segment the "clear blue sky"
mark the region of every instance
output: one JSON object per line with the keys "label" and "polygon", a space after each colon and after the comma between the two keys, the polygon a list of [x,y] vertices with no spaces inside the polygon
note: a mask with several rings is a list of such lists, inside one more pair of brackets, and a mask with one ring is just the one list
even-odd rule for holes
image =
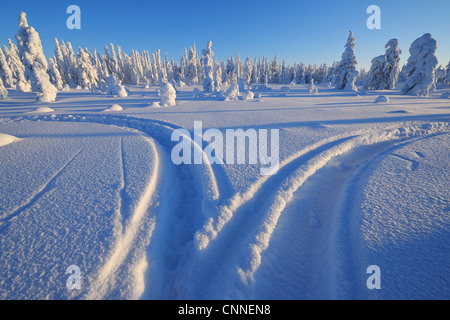
{"label": "clear blue sky", "polygon": [[[103,53],[105,45],[112,43],[120,45],[125,53],[130,53],[132,48],[139,50],[147,49],[151,52],[157,49],[178,61],[184,50],[195,42],[199,55],[209,39],[213,42],[213,49],[217,58],[224,61],[228,56],[240,54],[243,61],[248,53],[252,58],[267,55],[271,60],[276,52],[280,63],[284,57],[288,63],[301,62],[308,64],[331,63],[340,59],[350,28],[356,39],[356,55],[360,67],[369,68],[371,59],[385,52],[384,46],[389,39],[398,38],[403,51],[401,63],[405,63],[409,55],[409,45],[417,38],[426,33],[431,33],[438,42],[438,63],[446,66],[450,59],[450,0],[347,0],[343,1],[301,0],[258,1],[254,0],[222,0],[142,1],[130,0],[123,1],[83,0],[22,0],[18,1],[4,0],[0,2],[0,44],[6,44],[9,37],[13,40],[18,28],[17,19],[21,11],[26,12],[29,24],[39,32],[47,57],[54,55],[53,37],[72,43],[75,50],[80,46]],[[81,30],[69,30],[66,26],[67,15],[66,10],[71,3],[81,7]],[[367,15],[366,10],[371,3],[381,7],[381,30],[369,30],[366,26]]]}

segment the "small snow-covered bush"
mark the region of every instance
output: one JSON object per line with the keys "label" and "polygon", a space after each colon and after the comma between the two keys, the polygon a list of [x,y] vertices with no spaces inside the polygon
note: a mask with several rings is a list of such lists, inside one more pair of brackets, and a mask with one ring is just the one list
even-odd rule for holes
{"label": "small snow-covered bush", "polygon": [[390,100],[387,96],[383,95],[379,95],[381,96],[378,96],[374,102],[377,103],[389,103],[390,101]]}
{"label": "small snow-covered bush", "polygon": [[293,81],[291,81],[290,84],[291,86],[295,86],[297,84]]}
{"label": "small snow-covered bush", "polygon": [[243,100],[250,100],[254,98],[254,93],[251,91],[245,91],[241,93],[241,95]]}
{"label": "small snow-covered bush", "polygon": [[314,81],[312,78],[308,89],[309,90],[309,94],[313,95],[318,93],[318,88],[314,85]]}
{"label": "small snow-covered bush", "polygon": [[194,88],[193,93],[193,98],[196,99],[200,98],[200,90],[198,88]]}
{"label": "small snow-covered bush", "polygon": [[282,86],[280,90],[282,91],[280,92],[289,92],[290,90],[290,88],[286,86]]}
{"label": "small snow-covered bush", "polygon": [[238,99],[239,93],[239,87],[237,83],[233,82],[229,87],[227,91],[224,94],[224,100],[227,101],[233,101]]}
{"label": "small snow-covered bush", "polygon": [[176,100],[175,102],[176,96],[176,92],[172,85],[169,83],[163,83],[160,88],[161,98],[160,105],[164,107],[176,106]]}
{"label": "small snow-covered bush", "polygon": [[117,82],[114,76],[110,76],[106,79],[107,81],[107,94],[112,95],[116,95],[120,97],[127,97],[128,95],[128,93],[123,85],[117,84]]}

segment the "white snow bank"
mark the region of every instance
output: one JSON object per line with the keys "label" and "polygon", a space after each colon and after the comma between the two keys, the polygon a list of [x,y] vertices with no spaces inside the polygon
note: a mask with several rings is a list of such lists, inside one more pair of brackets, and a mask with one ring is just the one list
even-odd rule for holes
{"label": "white snow bank", "polygon": [[40,107],[32,111],[31,111],[27,113],[41,113],[54,112],[55,110],[51,108],[47,107]]}
{"label": "white snow bank", "polygon": [[11,135],[0,133],[0,147],[11,143],[14,142],[21,140],[21,139]]}
{"label": "white snow bank", "polygon": [[103,112],[118,111],[122,111],[123,109],[120,105],[116,104],[113,104],[112,106],[102,111],[105,111]]}
{"label": "white snow bank", "polygon": [[449,99],[450,97],[450,92],[446,92],[444,93],[439,97],[442,99]]}
{"label": "white snow bank", "polygon": [[381,96],[378,96],[374,102],[377,103],[389,103],[390,101],[388,97],[383,95],[379,95]]}

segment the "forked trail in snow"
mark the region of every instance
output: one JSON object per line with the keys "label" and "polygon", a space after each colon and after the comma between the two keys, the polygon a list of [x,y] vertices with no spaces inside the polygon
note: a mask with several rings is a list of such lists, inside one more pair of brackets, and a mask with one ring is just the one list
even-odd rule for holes
{"label": "forked trail in snow", "polygon": [[[222,166],[202,165],[174,165],[170,160],[171,133],[179,127],[166,122],[115,115],[101,116],[89,114],[80,114],[75,116],[59,115],[32,117],[19,117],[15,120],[60,121],[94,123],[126,129],[144,138],[148,145],[153,162],[150,176],[145,178],[142,190],[129,190],[129,181],[133,181],[133,158],[124,137],[120,137],[118,150],[119,181],[114,214],[114,240],[103,262],[90,277],[88,291],[83,297],[89,299],[124,298],[192,299],[255,298],[259,299],[328,298],[345,297],[354,281],[349,276],[354,270],[356,248],[347,245],[349,237],[355,236],[357,227],[349,221],[344,209],[354,200],[344,197],[349,184],[354,183],[360,169],[409,141],[448,132],[448,123],[395,123],[389,127],[355,131],[333,136],[310,145],[286,158],[275,175],[261,177],[247,189],[232,195],[222,188],[228,184]],[[52,181],[52,177],[27,203],[32,202]],[[79,150],[56,175],[78,155]],[[203,149],[192,140],[194,148]],[[20,212],[26,203],[13,212]],[[416,166],[411,160],[411,169]]]}

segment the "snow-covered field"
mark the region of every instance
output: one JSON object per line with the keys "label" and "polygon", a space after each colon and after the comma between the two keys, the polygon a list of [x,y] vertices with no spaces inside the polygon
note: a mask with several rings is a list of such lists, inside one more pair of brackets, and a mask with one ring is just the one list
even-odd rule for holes
{"label": "snow-covered field", "polygon": [[[0,299],[401,299],[450,299],[450,293],[450,197],[449,190],[450,100],[439,98],[445,90],[432,91],[429,97],[404,96],[398,91],[346,92],[319,86],[319,94],[309,95],[307,85],[293,85],[287,93],[278,85],[268,85],[274,90],[262,93],[261,98],[233,101],[219,101],[210,95],[193,99],[193,87],[177,88],[176,106],[158,107],[157,87],[129,86],[129,97],[118,97],[82,90],[59,91],[55,103],[36,102],[36,95],[9,90],[8,99],[0,102]],[[275,175],[262,176],[257,164],[173,164],[170,153],[177,142],[170,140],[173,130],[184,128],[193,133],[194,121],[202,121],[203,129],[279,129],[279,168]],[[370,265],[380,266],[382,288],[369,290],[365,282],[371,274],[365,272]],[[82,288],[69,290],[66,284],[69,275],[66,271],[70,265],[79,266]],[[387,103],[374,103],[378,95],[386,95],[391,100]]]}

